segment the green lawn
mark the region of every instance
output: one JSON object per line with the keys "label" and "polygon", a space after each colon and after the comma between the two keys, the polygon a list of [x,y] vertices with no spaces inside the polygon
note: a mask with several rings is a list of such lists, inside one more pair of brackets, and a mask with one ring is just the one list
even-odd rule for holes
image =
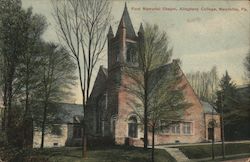
{"label": "green lawn", "polygon": [[[129,147],[116,146],[112,146],[114,147],[103,148],[93,149],[88,151],[87,155],[87,159],[82,160],[81,155],[81,149],[79,148],[61,148],[45,149],[42,151],[38,150],[33,153],[33,156],[37,156],[46,158],[50,162],[83,162],[81,161],[88,162],[150,162],[151,160],[150,161],[151,150],[145,151],[141,148]],[[155,162],[175,162],[175,158],[174,160],[165,150],[159,150],[157,149],[155,153]]]}
{"label": "green lawn", "polygon": [[[212,147],[211,145],[196,145],[194,146],[180,146],[178,147],[188,158],[193,159],[197,159],[211,157],[212,155],[212,151],[211,153]],[[236,154],[249,153],[250,155],[250,143],[231,143],[225,145],[225,149],[226,155],[232,155]],[[215,156],[221,156],[221,148],[222,150],[221,144],[215,144],[214,148],[215,152]]]}

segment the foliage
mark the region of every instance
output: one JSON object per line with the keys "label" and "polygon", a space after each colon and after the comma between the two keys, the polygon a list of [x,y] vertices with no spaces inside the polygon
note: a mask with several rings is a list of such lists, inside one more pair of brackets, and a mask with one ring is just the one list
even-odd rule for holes
{"label": "foliage", "polygon": [[242,96],[240,98],[241,107],[240,110],[241,108],[241,113],[240,113],[242,118],[248,118],[249,121],[250,119],[250,105],[249,107],[250,103],[250,50],[249,50],[244,62],[246,73],[248,86],[246,88],[245,86],[245,91],[241,94]]}
{"label": "foliage", "polygon": [[13,0],[14,1],[7,0],[9,1],[0,1],[1,5],[1,11],[2,12],[0,19],[0,31],[1,53],[3,61],[2,72],[3,72],[2,81],[2,87],[4,107],[4,128],[6,128],[8,142],[13,143],[11,144],[21,145],[20,142],[16,143],[17,141],[15,137],[17,122],[20,121],[16,118],[19,118],[20,114],[17,114],[17,104],[13,101],[18,101],[15,95],[18,94],[19,87],[16,85],[18,78],[17,72],[20,65],[20,58],[27,52],[27,48],[29,45],[27,41],[29,39],[28,34],[29,36],[29,23],[31,12],[31,10],[25,11],[21,9],[21,1]]}
{"label": "foliage", "polygon": [[246,76],[249,82],[250,80],[250,50],[249,50],[246,57],[244,61],[245,70],[246,72]]}
{"label": "foliage", "polygon": [[[61,101],[72,94],[67,91],[73,84],[76,78],[74,75],[76,67],[67,50],[58,45],[45,43],[42,41],[41,37],[47,26],[45,18],[41,15],[33,14],[31,8],[25,10],[21,8],[21,1],[15,0],[9,0],[5,1],[0,1],[1,10],[0,19],[0,73],[1,71],[0,82],[1,93],[3,96],[4,115],[3,119],[7,134],[7,141],[14,144],[16,146],[20,146],[25,143],[25,138],[32,140],[32,123],[28,127],[26,122],[33,123],[32,118],[34,118],[36,126],[39,126],[39,121],[43,114],[46,114],[41,107],[45,97],[46,96],[46,107],[50,104]],[[59,109],[51,106],[48,112],[48,129],[52,121],[55,121],[55,113],[59,113]],[[21,132],[18,137],[24,138],[24,142],[15,136],[17,136],[16,132]],[[28,131],[31,136],[25,136]]]}
{"label": "foliage", "polygon": [[[128,83],[124,85],[124,86],[129,93],[133,96],[130,100],[133,107],[138,116],[143,120],[144,116],[143,111],[142,111],[145,105],[145,96],[147,96],[147,103],[148,109],[147,116],[150,121],[148,125],[152,126],[152,124],[156,126],[160,120],[165,120],[169,121],[174,120],[178,120],[182,113],[179,111],[184,111],[186,103],[184,101],[183,91],[182,91],[185,86],[180,84],[182,79],[183,75],[180,71],[180,66],[179,68],[178,62],[174,61],[174,63],[168,64],[163,64],[168,62],[172,54],[171,50],[166,50],[167,46],[167,41],[165,33],[160,37],[159,31],[157,26],[151,26],[147,24],[145,32],[145,40],[149,42],[144,46],[149,46],[147,51],[142,53],[139,57],[143,58],[140,60],[147,60],[142,66],[147,67],[148,71],[143,68],[133,68],[129,67],[125,69],[125,73],[131,80],[134,84]],[[159,48],[159,44],[163,39],[165,42],[164,47]],[[148,50],[153,48],[156,49],[163,49],[158,52],[157,51],[153,52]],[[146,76],[147,78],[146,87],[143,80]],[[147,87],[147,94],[145,94],[145,90]],[[145,76],[144,70],[148,73]],[[151,39],[152,43],[149,43]],[[166,59],[159,59],[164,58]]]}
{"label": "foliage", "polygon": [[238,99],[238,97],[236,89],[236,85],[232,80],[227,71],[226,71],[225,75],[221,78],[219,86],[220,87],[220,91],[217,92],[217,98],[218,96],[217,102],[217,106],[220,113],[222,110],[223,109],[225,124],[226,125],[231,122],[234,118],[235,116],[235,112],[239,106]]}
{"label": "foliage", "polygon": [[59,122],[60,118],[56,114],[64,114],[63,110],[59,110],[59,106],[55,103],[60,101],[73,94],[67,91],[71,86],[75,84],[76,77],[74,76],[76,67],[74,62],[68,53],[66,49],[58,45],[51,43],[43,44],[43,48],[39,70],[40,74],[40,81],[37,86],[34,96],[37,99],[33,102],[38,102],[35,109],[38,116],[40,113],[40,118],[38,117],[35,118],[36,126],[41,128],[42,134],[42,138],[41,147],[43,147],[44,137],[45,132],[47,128],[52,127],[56,123],[54,122]]}
{"label": "foliage", "polygon": [[189,105],[184,101],[183,89],[185,88],[185,85],[181,83],[183,76],[179,66],[178,61],[168,64],[172,54],[172,50],[169,46],[168,39],[166,33],[159,31],[158,25],[151,26],[150,24],[146,24],[145,32],[143,31],[142,26],[140,27],[139,36],[141,39],[138,50],[139,63],[139,67],[128,67],[124,69],[125,73],[130,81],[129,81],[123,85],[132,97],[129,99],[128,103],[133,108],[135,112],[140,118],[144,125],[144,149],[145,147],[145,141],[147,141],[147,128],[149,127],[153,133],[152,137],[152,162],[154,158],[153,152],[154,150],[154,131],[158,128],[161,121],[165,122],[167,127],[173,120],[177,121],[180,120],[182,115],[184,111]]}

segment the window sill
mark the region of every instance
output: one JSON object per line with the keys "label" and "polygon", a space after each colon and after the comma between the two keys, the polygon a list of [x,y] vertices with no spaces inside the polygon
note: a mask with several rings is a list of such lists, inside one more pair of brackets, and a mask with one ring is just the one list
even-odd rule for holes
{"label": "window sill", "polygon": [[165,133],[161,133],[158,135],[162,135],[175,136],[193,136],[195,134],[179,134]]}
{"label": "window sill", "polygon": [[140,140],[140,138],[138,137],[127,137],[127,138],[135,140]]}

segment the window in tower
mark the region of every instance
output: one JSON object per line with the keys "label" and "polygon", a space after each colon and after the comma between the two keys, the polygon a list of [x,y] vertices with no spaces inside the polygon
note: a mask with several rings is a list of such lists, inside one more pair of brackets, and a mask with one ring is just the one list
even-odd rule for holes
{"label": "window in tower", "polygon": [[126,62],[129,63],[136,63],[137,61],[136,47],[135,44],[130,43],[128,44],[127,45],[127,53]]}

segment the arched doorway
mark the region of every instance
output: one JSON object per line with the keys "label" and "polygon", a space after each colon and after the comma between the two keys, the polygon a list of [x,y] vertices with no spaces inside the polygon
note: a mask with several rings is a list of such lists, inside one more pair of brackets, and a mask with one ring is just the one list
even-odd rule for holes
{"label": "arched doorway", "polygon": [[217,121],[213,120],[209,122],[208,125],[208,140],[214,140],[214,130],[216,126],[216,122]]}
{"label": "arched doorway", "polygon": [[137,122],[137,118],[135,116],[131,116],[128,121],[128,136],[133,138],[137,138],[138,134],[138,128],[137,128],[138,126]]}

